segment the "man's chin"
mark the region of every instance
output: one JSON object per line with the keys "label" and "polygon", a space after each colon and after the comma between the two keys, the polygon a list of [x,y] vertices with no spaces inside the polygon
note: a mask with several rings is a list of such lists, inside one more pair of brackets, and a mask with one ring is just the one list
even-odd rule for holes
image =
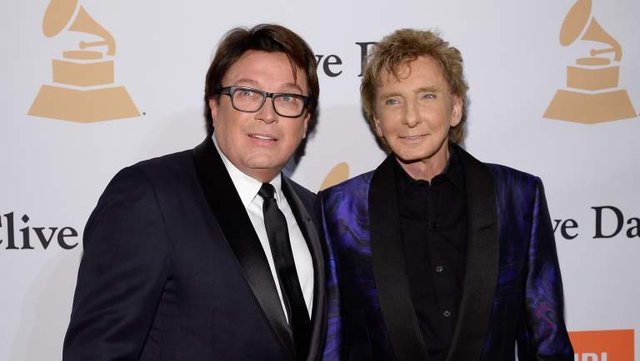
{"label": "man's chin", "polygon": [[431,159],[430,158],[430,157],[425,155],[425,156],[421,155],[409,154],[402,154],[394,153],[394,154],[399,162],[407,165]]}
{"label": "man's chin", "polygon": [[275,162],[273,158],[269,158],[265,159],[255,159],[250,161],[246,163],[246,168],[250,169],[254,171],[266,172],[271,171],[278,173],[284,166],[287,162]]}

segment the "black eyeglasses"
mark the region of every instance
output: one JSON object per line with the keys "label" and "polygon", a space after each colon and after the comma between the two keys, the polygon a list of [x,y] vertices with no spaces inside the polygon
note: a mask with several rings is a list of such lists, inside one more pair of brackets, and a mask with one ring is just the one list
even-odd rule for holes
{"label": "black eyeglasses", "polygon": [[217,94],[222,94],[230,96],[233,108],[239,111],[244,112],[253,113],[259,111],[263,106],[268,97],[272,98],[272,102],[274,110],[280,116],[291,118],[296,118],[301,116],[309,105],[314,101],[313,98],[298,94],[286,93],[272,93],[248,87],[236,86],[231,86],[218,89]]}

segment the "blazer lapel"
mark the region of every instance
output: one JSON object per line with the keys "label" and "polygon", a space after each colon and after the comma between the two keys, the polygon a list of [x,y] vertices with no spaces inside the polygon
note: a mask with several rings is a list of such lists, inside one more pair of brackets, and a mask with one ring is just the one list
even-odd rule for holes
{"label": "blazer lapel", "polygon": [[315,204],[305,204],[301,198],[297,195],[294,189],[296,185],[287,178],[283,176],[282,188],[286,198],[293,211],[297,222],[305,239],[310,252],[313,263],[314,275],[314,281],[313,310],[311,319],[312,331],[308,357],[308,361],[316,360],[321,356],[324,343],[324,337],[326,332],[325,291],[325,275],[324,260],[321,242],[319,237],[316,213]]}
{"label": "blazer lapel", "polygon": [[245,278],[274,331],[276,336],[290,359],[294,359],[294,345],[291,331],[287,323],[267,260],[257,235],[228,173],[210,137],[193,150],[196,169],[200,183],[212,212],[226,239],[238,260]]}
{"label": "blazer lapel", "polygon": [[448,359],[450,361],[463,361],[479,359],[489,325],[490,313],[497,281],[498,267],[498,227],[495,186],[492,174],[488,167],[474,158],[461,148],[455,146],[462,162],[465,175],[468,213],[468,236],[466,268],[459,314]]}
{"label": "blazer lapel", "polygon": [[370,229],[374,278],[378,293],[383,316],[395,356],[398,361],[413,360],[429,360],[411,299],[402,248],[396,190],[395,174],[393,169],[395,160],[392,154],[377,168],[373,175],[369,196]]}

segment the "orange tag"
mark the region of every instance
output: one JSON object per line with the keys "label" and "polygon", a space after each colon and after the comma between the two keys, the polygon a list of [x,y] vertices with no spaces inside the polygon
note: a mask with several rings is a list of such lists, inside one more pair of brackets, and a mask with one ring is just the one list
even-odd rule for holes
{"label": "orange tag", "polygon": [[601,331],[574,331],[569,333],[570,338],[575,352],[575,361],[634,361],[634,330],[605,330]]}

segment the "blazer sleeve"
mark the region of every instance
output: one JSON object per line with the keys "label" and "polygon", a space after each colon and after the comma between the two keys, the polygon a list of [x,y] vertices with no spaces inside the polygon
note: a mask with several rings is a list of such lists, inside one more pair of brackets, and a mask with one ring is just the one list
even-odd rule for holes
{"label": "blazer sleeve", "polygon": [[523,361],[528,360],[573,360],[574,356],[564,321],[564,308],[563,289],[552,224],[541,180],[536,178],[530,239],[530,244],[528,250],[528,270],[526,278],[525,295],[525,326],[522,330],[518,341],[519,359]]}
{"label": "blazer sleeve", "polygon": [[153,186],[139,166],[120,171],[109,184],[101,197],[86,226],[83,241],[84,251],[80,265],[70,322],[63,346],[63,361],[110,360],[137,360],[145,343],[150,328],[167,276],[169,265],[169,244],[165,224]]}
{"label": "blazer sleeve", "polygon": [[323,192],[318,193],[318,211],[322,225],[319,232],[324,243],[326,271],[327,319],[327,328],[325,344],[322,361],[335,361],[340,359],[342,333],[339,286],[337,270],[337,261],[329,231],[327,225],[328,220],[325,208],[325,201]]}

